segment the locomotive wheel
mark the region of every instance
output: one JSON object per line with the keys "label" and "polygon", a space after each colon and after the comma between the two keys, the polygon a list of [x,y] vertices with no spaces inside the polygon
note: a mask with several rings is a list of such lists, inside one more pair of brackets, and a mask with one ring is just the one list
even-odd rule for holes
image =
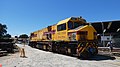
{"label": "locomotive wheel", "polygon": [[80,53],[77,53],[77,58],[81,58],[80,55],[81,57]]}
{"label": "locomotive wheel", "polygon": [[73,49],[71,48],[67,48],[66,53],[66,54],[70,56],[74,56]]}
{"label": "locomotive wheel", "polygon": [[78,48],[76,52],[77,52],[77,58],[82,58],[79,56],[81,56],[80,52],[78,52]]}
{"label": "locomotive wheel", "polygon": [[14,49],[10,48],[9,47],[6,51],[9,53],[14,53]]}
{"label": "locomotive wheel", "polygon": [[80,55],[80,57],[84,59],[87,59],[92,56],[91,55],[88,51],[84,50],[86,51],[83,51]]}
{"label": "locomotive wheel", "polygon": [[34,45],[33,47],[34,44],[31,44],[31,47],[34,48]]}
{"label": "locomotive wheel", "polygon": [[95,47],[95,51],[93,55],[97,55],[98,53],[97,47],[96,49]]}
{"label": "locomotive wheel", "polygon": [[36,44],[33,44],[33,48],[36,48]]}
{"label": "locomotive wheel", "polygon": [[69,48],[67,48],[67,54],[70,55],[71,55],[71,49]]}
{"label": "locomotive wheel", "polygon": [[56,52],[57,47],[54,45],[52,45],[52,51],[55,52]]}
{"label": "locomotive wheel", "polygon": [[39,48],[39,45],[37,43],[36,48],[40,49]]}
{"label": "locomotive wheel", "polygon": [[43,45],[43,50],[46,50],[46,45]]}
{"label": "locomotive wheel", "polygon": [[48,46],[48,50],[51,51],[52,51],[52,46],[50,46],[52,45]]}

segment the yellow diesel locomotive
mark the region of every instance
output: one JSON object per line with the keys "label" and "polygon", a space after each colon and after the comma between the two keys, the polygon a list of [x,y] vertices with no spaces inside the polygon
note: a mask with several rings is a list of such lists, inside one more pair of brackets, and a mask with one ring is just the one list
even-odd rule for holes
{"label": "yellow diesel locomotive", "polygon": [[62,53],[70,55],[77,55],[78,57],[87,58],[91,57],[92,56],[97,54],[98,53],[97,44],[97,33],[93,26],[86,22],[86,20],[81,17],[71,17],[69,18],[68,18],[64,20],[60,21],[56,24],[52,25],[37,31],[31,33],[30,37],[30,41],[29,44],[32,48],[33,47],[44,50],[48,50],[53,52]]}

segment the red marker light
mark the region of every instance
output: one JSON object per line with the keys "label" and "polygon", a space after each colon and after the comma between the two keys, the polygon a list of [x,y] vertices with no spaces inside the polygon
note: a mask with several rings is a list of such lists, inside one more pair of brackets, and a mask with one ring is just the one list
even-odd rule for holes
{"label": "red marker light", "polygon": [[2,64],[0,64],[0,67],[2,67]]}

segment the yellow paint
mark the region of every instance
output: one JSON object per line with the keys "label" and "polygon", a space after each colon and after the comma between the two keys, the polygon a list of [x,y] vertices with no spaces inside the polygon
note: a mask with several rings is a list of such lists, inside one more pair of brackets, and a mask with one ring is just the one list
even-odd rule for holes
{"label": "yellow paint", "polygon": [[67,31],[66,30],[62,31],[56,32],[56,39],[54,40],[67,40]]}
{"label": "yellow paint", "polygon": [[[52,28],[52,30],[55,30],[56,32],[57,26],[58,25],[53,25]],[[54,34],[52,34],[52,40],[55,40],[56,39],[56,35]]]}
{"label": "yellow paint", "polygon": [[59,21],[57,25],[64,24],[62,23],[67,23],[71,18],[71,17],[64,20]]}
{"label": "yellow paint", "polygon": [[36,36],[31,38],[30,40],[32,41],[36,41],[47,40],[46,36],[42,34],[45,34],[42,32],[48,32],[47,28],[44,28],[44,29],[33,32]]}
{"label": "yellow paint", "polygon": [[[56,41],[60,40],[64,41],[62,40],[66,41],[70,41],[70,37],[69,39],[70,35],[69,37],[68,33],[78,32],[83,31],[87,31],[88,33],[87,34],[87,38],[85,39],[90,40],[95,40],[93,39],[97,37],[98,36],[94,35],[94,31],[95,32],[97,31],[93,28],[94,27],[90,25],[86,25],[76,29],[69,30],[68,27],[68,23],[69,21],[73,22],[77,22],[82,24],[85,23],[87,23],[81,20],[79,19],[81,18],[79,18],[75,20],[70,19],[73,17],[69,17],[71,18],[68,18],[59,22],[56,24],[51,26],[51,30],[53,31],[54,29],[56,31],[55,34],[51,34],[52,36],[51,35],[52,39],[50,40]],[[48,28],[45,28],[34,32],[32,33],[36,34],[38,35],[35,37],[33,37],[29,40],[34,41],[48,41],[47,36],[42,34],[45,32],[48,32]],[[65,23],[66,23],[66,30],[58,31],[57,30],[57,26],[62,24]],[[76,34],[76,40],[80,40],[80,36],[82,35]]]}
{"label": "yellow paint", "polygon": [[96,32],[96,30],[92,27],[94,26],[88,25],[85,26],[79,30],[82,31],[87,31],[88,32],[87,39],[90,40],[94,40],[94,32]]}

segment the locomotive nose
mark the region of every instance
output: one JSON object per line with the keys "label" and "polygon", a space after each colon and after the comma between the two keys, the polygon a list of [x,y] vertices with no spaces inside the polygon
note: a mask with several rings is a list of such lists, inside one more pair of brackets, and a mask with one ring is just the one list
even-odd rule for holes
{"label": "locomotive nose", "polygon": [[[87,59],[88,58],[92,57],[93,55],[97,55],[98,53],[97,47],[93,44],[95,43],[88,42],[90,43],[82,43],[78,45],[78,50],[77,51],[78,57],[85,58]],[[83,45],[83,46],[82,47],[82,45]]]}

